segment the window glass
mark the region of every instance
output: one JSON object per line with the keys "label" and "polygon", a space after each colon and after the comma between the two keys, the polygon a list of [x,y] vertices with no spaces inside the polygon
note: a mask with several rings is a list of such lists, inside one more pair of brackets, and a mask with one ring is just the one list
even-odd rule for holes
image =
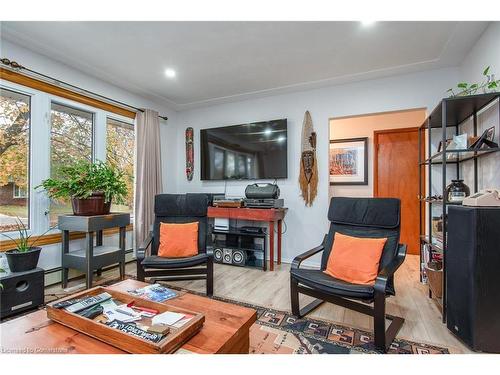
{"label": "window glass", "polygon": [[29,228],[30,224],[29,219],[29,179],[30,131],[30,97],[10,90],[0,89],[0,232],[16,230],[16,223],[17,217]]}
{"label": "window glass", "polygon": [[133,217],[134,199],[134,156],[135,138],[133,125],[110,118],[108,118],[106,132],[106,162],[123,172],[128,191],[125,204],[121,205],[113,203],[111,209],[112,212],[129,212]]}
{"label": "window glass", "polygon": [[[50,161],[50,176],[57,179],[60,175],[62,167],[71,165],[78,161],[85,160],[92,161],[93,136],[93,113],[77,109],[56,103],[52,103],[51,108],[51,138]],[[50,226],[56,225],[58,215],[72,212],[71,203],[69,199],[58,201],[52,200],[50,204]]]}

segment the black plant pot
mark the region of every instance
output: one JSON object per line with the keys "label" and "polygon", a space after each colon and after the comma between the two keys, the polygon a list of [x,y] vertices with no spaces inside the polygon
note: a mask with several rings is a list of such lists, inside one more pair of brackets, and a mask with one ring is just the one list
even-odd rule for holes
{"label": "black plant pot", "polygon": [[32,247],[26,252],[18,252],[17,249],[10,250],[6,252],[6,257],[8,262],[9,268],[11,272],[23,272],[31,270],[37,267],[38,262],[40,254],[42,247]]}

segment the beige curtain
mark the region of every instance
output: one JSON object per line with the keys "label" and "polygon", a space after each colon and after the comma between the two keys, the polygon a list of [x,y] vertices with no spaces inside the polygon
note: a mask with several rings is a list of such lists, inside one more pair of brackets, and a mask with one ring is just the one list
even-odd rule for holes
{"label": "beige curtain", "polygon": [[160,139],[160,133],[158,112],[151,110],[146,110],[143,112],[138,112],[136,119],[136,140],[137,150],[136,169],[135,192],[135,209],[134,232],[136,247],[140,246],[146,237],[154,220],[154,196],[162,192],[161,162]]}

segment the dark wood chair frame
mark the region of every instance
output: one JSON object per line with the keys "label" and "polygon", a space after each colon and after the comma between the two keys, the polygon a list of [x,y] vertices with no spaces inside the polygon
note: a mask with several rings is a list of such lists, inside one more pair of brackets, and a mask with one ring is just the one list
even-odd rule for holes
{"label": "dark wood chair frame", "polygon": [[[387,266],[380,270],[376,279],[374,287],[374,295],[373,299],[357,299],[367,303],[373,303],[373,307],[368,305],[353,301],[354,298],[347,298],[319,291],[303,285],[291,274],[291,298],[292,314],[300,318],[311,312],[318,307],[324,302],[329,302],[370,316],[374,318],[374,337],[376,349],[386,353],[404,322],[403,318],[387,314],[386,311],[387,283],[404,261],[407,250],[407,246],[399,243],[397,254],[393,260]],[[326,235],[323,244],[308,251],[294,258],[291,267],[293,269],[298,269],[303,261],[321,252],[325,249]],[[300,310],[299,304],[299,293],[315,297],[316,299]],[[392,321],[386,330],[386,318]]]}
{"label": "dark wood chair frame", "polygon": [[145,259],[147,250],[152,245],[153,236],[153,232],[151,231],[143,243],[137,250],[136,254],[137,270],[137,279],[144,282],[146,277],[150,277],[155,278],[152,280],[173,281],[196,280],[206,280],[206,292],[207,296],[213,296],[213,258],[211,254],[207,252],[206,266],[205,267],[198,265],[190,267],[185,267],[162,269],[147,269],[140,263]]}

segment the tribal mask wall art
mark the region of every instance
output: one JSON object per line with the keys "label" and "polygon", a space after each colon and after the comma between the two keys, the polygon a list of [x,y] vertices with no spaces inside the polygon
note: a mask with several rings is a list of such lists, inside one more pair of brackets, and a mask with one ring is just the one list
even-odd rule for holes
{"label": "tribal mask wall art", "polygon": [[300,173],[299,182],[302,196],[305,202],[306,206],[311,206],[317,194],[318,178],[318,171],[316,153],[316,134],[314,131],[311,117],[309,111],[305,111],[302,131],[301,146]]}

